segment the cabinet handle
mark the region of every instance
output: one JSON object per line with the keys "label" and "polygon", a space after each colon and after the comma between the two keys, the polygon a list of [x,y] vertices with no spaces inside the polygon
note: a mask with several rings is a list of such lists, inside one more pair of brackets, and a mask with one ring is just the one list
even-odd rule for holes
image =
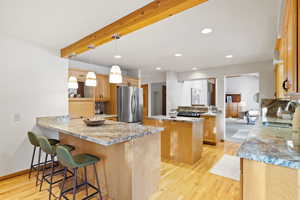
{"label": "cabinet handle", "polygon": [[288,91],[290,87],[288,79],[286,79],[283,83],[282,85],[283,89],[287,92]]}

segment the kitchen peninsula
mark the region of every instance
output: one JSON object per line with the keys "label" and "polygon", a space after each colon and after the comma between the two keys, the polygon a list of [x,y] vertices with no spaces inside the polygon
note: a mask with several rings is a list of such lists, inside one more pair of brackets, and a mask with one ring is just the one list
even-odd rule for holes
{"label": "kitchen peninsula", "polygon": [[267,127],[262,124],[279,123],[290,124],[292,120],[283,120],[276,118],[267,118],[258,123],[255,128],[252,129],[248,138],[241,146],[237,154],[241,159],[241,177],[242,199],[247,200],[296,200],[300,198],[299,182],[300,172],[300,154],[299,147],[295,146],[293,138],[292,128]]}
{"label": "kitchen peninsula", "polygon": [[[75,154],[82,153],[89,153],[100,157],[101,161],[97,166],[97,170],[100,175],[99,179],[103,195],[112,199],[119,200],[135,200],[148,199],[150,195],[157,190],[160,178],[160,133],[164,128],[156,127],[144,126],[136,124],[131,124],[106,120],[104,125],[97,127],[87,127],[81,119],[71,119],[66,116],[60,116],[58,117],[45,117],[37,118],[37,126],[58,132],[61,143],[75,146]],[[92,182],[95,180],[89,180]]]}

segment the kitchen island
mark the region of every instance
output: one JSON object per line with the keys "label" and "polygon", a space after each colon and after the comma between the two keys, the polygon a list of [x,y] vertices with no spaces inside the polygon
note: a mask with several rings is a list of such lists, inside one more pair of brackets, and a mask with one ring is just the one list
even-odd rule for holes
{"label": "kitchen island", "polygon": [[189,164],[193,164],[198,161],[201,157],[203,146],[203,125],[204,119],[200,118],[184,117],[178,117],[174,118],[167,116],[151,116],[144,120],[144,124],[159,127],[164,127],[165,129],[161,134],[161,158],[164,160],[172,160]]}
{"label": "kitchen island", "polygon": [[[120,122],[116,122],[107,120],[104,125],[97,127],[89,127],[80,119],[71,119],[67,116],[60,116],[58,117],[45,117],[37,118],[37,126],[55,131],[59,134],[59,139],[62,144],[69,144],[75,146],[74,154],[83,153],[89,153],[99,157],[102,161],[97,164],[97,170],[100,175],[99,179],[104,198],[105,196],[115,200],[147,200],[151,194],[157,190],[160,178],[160,133],[164,128],[156,127],[144,126],[137,124],[129,124]],[[94,183],[93,176],[89,176],[91,182]],[[88,173],[92,173],[92,169],[88,169]]]}
{"label": "kitchen island", "polygon": [[290,123],[290,121],[271,118],[267,118],[258,123],[251,131],[249,136],[245,142],[241,146],[237,154],[241,159],[241,177],[242,199],[247,200],[300,200],[300,194],[299,183],[300,177],[300,148],[294,145],[292,130],[291,128],[285,128],[267,127],[263,126],[262,122],[269,123],[271,122]]}

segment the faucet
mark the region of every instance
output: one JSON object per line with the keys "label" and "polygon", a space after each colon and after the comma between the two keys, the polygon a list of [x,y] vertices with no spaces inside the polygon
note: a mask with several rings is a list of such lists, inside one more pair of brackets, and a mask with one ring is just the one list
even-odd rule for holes
{"label": "faucet", "polygon": [[291,100],[291,102],[290,100],[285,108],[285,112],[286,110],[288,112],[290,107],[292,104],[296,104],[298,107],[300,105],[299,100]]}

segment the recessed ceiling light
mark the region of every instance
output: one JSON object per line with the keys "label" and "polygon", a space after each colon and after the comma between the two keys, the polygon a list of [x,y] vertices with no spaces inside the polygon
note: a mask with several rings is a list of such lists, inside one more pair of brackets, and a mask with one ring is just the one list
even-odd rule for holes
{"label": "recessed ceiling light", "polygon": [[224,57],[229,58],[233,58],[233,55],[227,55]]}
{"label": "recessed ceiling light", "polygon": [[161,68],[160,67],[156,67],[156,70],[161,70]]}
{"label": "recessed ceiling light", "polygon": [[206,28],[202,29],[201,33],[204,34],[208,34],[212,33],[213,30],[210,28]]}
{"label": "recessed ceiling light", "polygon": [[197,70],[197,67],[193,67],[192,70]]}
{"label": "recessed ceiling light", "polygon": [[174,56],[177,57],[181,57],[183,55],[180,53],[175,53]]}
{"label": "recessed ceiling light", "polygon": [[117,59],[121,59],[123,57],[120,55],[115,55],[114,58]]}

